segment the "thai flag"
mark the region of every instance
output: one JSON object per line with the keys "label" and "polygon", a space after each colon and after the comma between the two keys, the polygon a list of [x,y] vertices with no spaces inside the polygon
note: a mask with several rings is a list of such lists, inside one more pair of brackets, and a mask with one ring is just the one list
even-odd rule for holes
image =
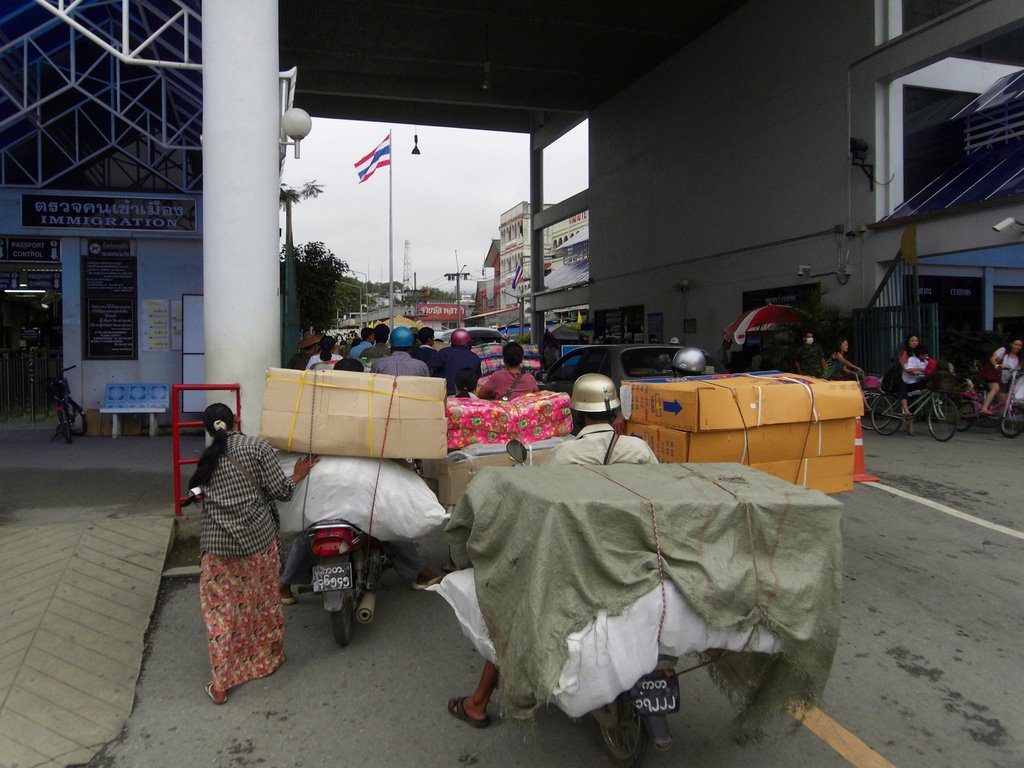
{"label": "thai flag", "polygon": [[523,264],[520,262],[517,266],[514,272],[512,279],[511,285],[513,290],[517,289],[522,279],[523,273]]}
{"label": "thai flag", "polygon": [[390,166],[390,133],[373,151],[354,164],[355,169],[359,179],[359,183],[362,183],[369,179],[378,168],[386,166]]}

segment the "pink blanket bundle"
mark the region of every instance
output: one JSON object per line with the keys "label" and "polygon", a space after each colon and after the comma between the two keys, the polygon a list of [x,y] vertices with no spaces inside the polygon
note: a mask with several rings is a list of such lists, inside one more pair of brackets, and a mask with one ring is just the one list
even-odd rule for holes
{"label": "pink blanket bundle", "polygon": [[570,433],[572,426],[569,396],[565,393],[539,392],[525,395],[508,402],[465,398],[448,398],[446,405],[448,428],[448,450],[457,450],[472,444],[498,444],[505,443],[514,438],[528,444]]}

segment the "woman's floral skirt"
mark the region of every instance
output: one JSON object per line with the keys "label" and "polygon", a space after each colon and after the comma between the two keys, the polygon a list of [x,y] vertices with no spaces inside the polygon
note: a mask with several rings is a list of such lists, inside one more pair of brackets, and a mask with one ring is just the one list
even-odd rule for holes
{"label": "woman's floral skirt", "polygon": [[277,588],[277,580],[280,574],[280,561],[276,536],[266,550],[250,557],[222,556],[207,552],[202,555],[200,573],[200,589],[201,609],[208,633],[211,676],[215,689],[224,690],[248,681],[269,675],[283,663],[284,612]]}

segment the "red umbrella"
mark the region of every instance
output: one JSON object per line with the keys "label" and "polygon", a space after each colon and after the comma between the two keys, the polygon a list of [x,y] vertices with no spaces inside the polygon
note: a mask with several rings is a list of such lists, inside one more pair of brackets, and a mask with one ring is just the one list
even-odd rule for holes
{"label": "red umbrella", "polygon": [[770,304],[766,306],[743,312],[732,321],[723,331],[725,338],[742,346],[747,336],[755,336],[767,331],[775,330],[782,324],[799,322],[801,313],[789,306]]}

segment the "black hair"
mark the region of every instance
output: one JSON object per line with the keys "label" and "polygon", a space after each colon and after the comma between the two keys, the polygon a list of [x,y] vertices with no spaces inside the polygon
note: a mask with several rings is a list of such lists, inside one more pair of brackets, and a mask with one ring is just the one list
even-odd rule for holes
{"label": "black hair", "polygon": [[[203,423],[206,430],[212,437],[213,441],[205,450],[198,462],[196,470],[189,481],[188,487],[193,488],[208,483],[218,465],[220,459],[226,448],[227,435],[234,425],[234,415],[229,407],[222,403],[216,403],[207,407],[203,414]],[[213,426],[218,421],[223,421],[227,428],[218,429]]]}
{"label": "black hair", "polygon": [[503,348],[503,360],[506,366],[513,367],[521,365],[524,358],[524,348],[518,343],[513,341],[506,344]]}
{"label": "black hair", "polygon": [[386,344],[390,335],[390,330],[387,325],[379,324],[373,328],[373,333],[376,344]]}
{"label": "black hair", "polygon": [[610,423],[615,419],[617,409],[611,409],[598,412],[578,411],[574,411],[574,413],[579,413],[583,418],[604,423]]}
{"label": "black hair", "polygon": [[349,357],[345,357],[335,363],[334,370],[357,372],[364,372],[365,369],[362,363],[358,360]]}
{"label": "black hair", "polygon": [[373,329],[369,327],[363,327],[360,332],[360,337],[362,341],[366,341],[369,337],[373,335],[374,333]]}
{"label": "black hair", "polygon": [[421,344],[425,344],[434,338],[434,330],[428,326],[424,326],[419,329],[417,336]]}
{"label": "black hair", "polygon": [[454,378],[454,382],[457,392],[474,392],[477,386],[479,377],[477,371],[468,367],[459,369],[456,373]]}
{"label": "black hair", "polygon": [[320,341],[320,351],[319,356],[322,361],[329,361],[331,358],[333,350],[337,343],[335,338],[331,336],[324,336]]}

